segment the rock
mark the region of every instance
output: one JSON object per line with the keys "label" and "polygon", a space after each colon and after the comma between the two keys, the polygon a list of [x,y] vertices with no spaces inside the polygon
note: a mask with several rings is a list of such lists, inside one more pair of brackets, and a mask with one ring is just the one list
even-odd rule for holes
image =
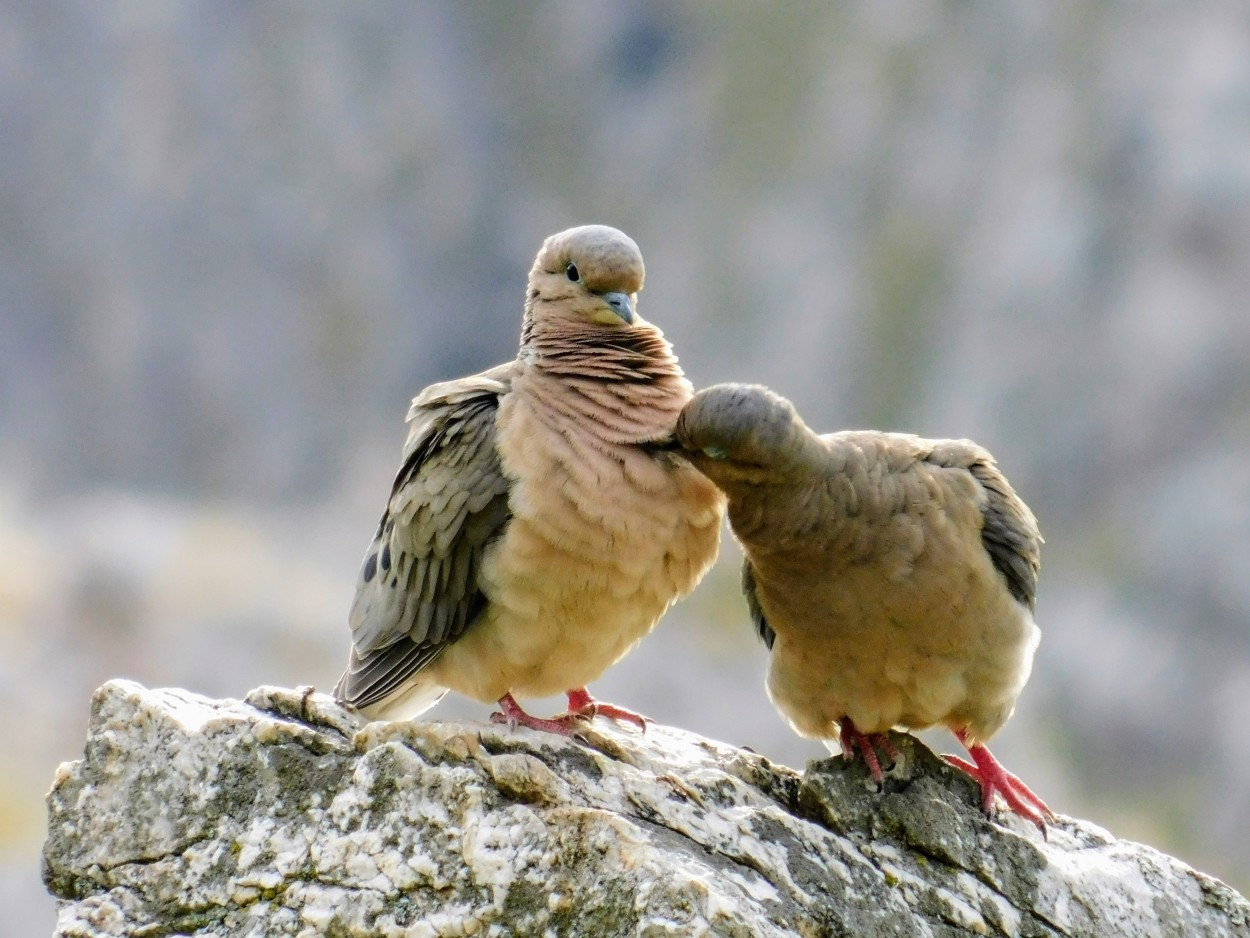
{"label": "rock", "polygon": [[896,739],[902,759],[878,795],[860,763],[814,762],[803,775],[747,751],[656,724],[644,734],[597,723],[579,740],[468,722],[366,723],[322,694],[261,687],[240,703],[114,680],[94,694],[85,757],[58,768],[50,796],[43,880],[59,901],[57,936],[193,936],[795,935],[1250,936],[1250,904],[1228,886],[1146,846],[1120,841],[1090,824],[1061,817],[1044,842],[1036,829],[1011,816],[991,822],[978,811],[976,786],[909,736]]}

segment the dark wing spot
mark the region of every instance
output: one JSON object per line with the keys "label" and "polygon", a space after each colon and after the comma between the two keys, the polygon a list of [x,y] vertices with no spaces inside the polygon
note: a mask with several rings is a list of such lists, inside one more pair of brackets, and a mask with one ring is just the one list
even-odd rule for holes
{"label": "dark wing spot", "polygon": [[370,554],[366,560],[363,569],[363,579],[365,583],[371,582],[375,575],[377,570],[377,554]]}
{"label": "dark wing spot", "polygon": [[751,617],[756,626],[757,632],[761,640],[771,652],[775,640],[775,632],[767,622],[758,598],[757,589],[752,568],[749,561],[744,559],[742,574],[742,586]]}
{"label": "dark wing spot", "polygon": [[381,555],[381,565],[383,570],[389,572],[391,568],[391,557],[389,543],[383,547]]}
{"label": "dark wing spot", "polygon": [[1032,611],[1035,607],[1037,582],[1040,564],[1040,537],[1033,523],[1027,520],[1028,511],[1001,475],[983,462],[976,462],[968,468],[985,489],[988,497],[983,513],[982,542],[994,565],[1003,577],[1013,597]]}

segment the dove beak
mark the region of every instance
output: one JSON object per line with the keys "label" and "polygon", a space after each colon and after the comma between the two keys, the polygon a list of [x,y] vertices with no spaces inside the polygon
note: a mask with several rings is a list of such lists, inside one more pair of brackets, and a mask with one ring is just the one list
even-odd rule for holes
{"label": "dove beak", "polygon": [[609,292],[601,295],[603,300],[613,313],[628,325],[633,325],[635,318],[634,302],[630,295],[620,292]]}

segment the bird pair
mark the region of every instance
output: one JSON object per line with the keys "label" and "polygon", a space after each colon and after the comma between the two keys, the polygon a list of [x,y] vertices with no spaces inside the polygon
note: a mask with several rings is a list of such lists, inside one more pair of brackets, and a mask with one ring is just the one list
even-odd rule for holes
{"label": "bird pair", "polygon": [[[744,553],[743,588],[754,625],[771,653],[767,687],[775,706],[801,736],[838,741],[846,757],[862,756],[879,784],[883,776],[876,750],[892,753],[888,730],[947,725],[969,750],[971,761],[947,757],[980,783],[987,813],[999,793],[1010,808],[1045,829],[1046,805],[995,760],[983,744],[1007,721],[1029,673],[1039,634],[1032,617],[1041,540],[1034,517],[983,449],[973,443],[863,430],[816,436],[785,399],[759,386],[719,385],[694,394],[666,340],[634,307],[645,276],[641,253],[631,238],[608,226],[583,226],[548,237],[530,270],[518,357],[481,374],[428,387],[413,401],[400,471],[360,572],[350,619],[353,647],[335,696],[374,718],[411,719],[451,690],[500,707],[492,720],[565,734],[596,714],[646,726],[638,713],[594,700],[585,687],[647,635],[671,603],[692,590],[716,558],[724,508]],[[546,720],[525,713],[515,698],[567,693],[568,712]]]}

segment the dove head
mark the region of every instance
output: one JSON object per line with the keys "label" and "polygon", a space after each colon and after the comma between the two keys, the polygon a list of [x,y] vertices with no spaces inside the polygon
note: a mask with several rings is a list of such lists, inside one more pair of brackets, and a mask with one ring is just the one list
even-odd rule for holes
{"label": "dove head", "polygon": [[718,484],[737,482],[757,483],[795,463],[818,438],[809,430],[788,400],[761,385],[719,384],[697,392],[679,416],[675,433],[677,442],[701,471]]}
{"label": "dove head", "polygon": [[568,229],[547,238],[537,256],[529,277],[527,308],[530,315],[567,319],[576,322],[591,322],[615,328],[627,328],[639,321],[635,310],[636,294],[642,289],[645,271],[641,252],[633,240],[617,229],[601,225],[590,225]]}

